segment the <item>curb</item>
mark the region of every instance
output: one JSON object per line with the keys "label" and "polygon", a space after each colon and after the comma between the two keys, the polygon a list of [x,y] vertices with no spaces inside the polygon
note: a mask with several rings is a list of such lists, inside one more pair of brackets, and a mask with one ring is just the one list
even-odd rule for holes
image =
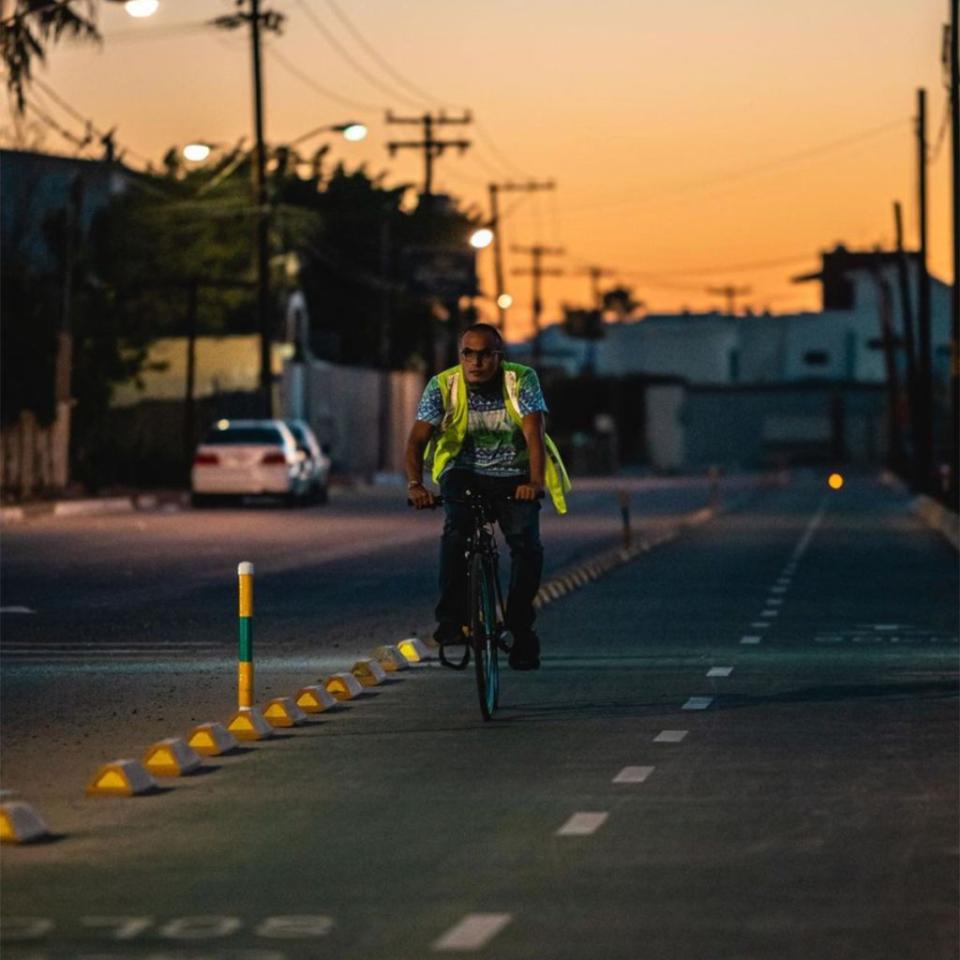
{"label": "curb", "polygon": [[16,523],[53,516],[62,518],[109,515],[137,512],[159,512],[183,509],[189,505],[189,494],[184,491],[164,494],[137,494],[126,496],[79,499],[75,500],[43,501],[22,506],[0,507],[0,523]]}
{"label": "curb", "polygon": [[925,495],[920,495],[912,500],[909,505],[912,512],[920,518],[927,526],[940,533],[952,546],[955,550],[960,551],[960,517],[937,501]]}
{"label": "curb", "polygon": [[581,563],[566,569],[542,585],[534,601],[535,608],[539,609],[613,570],[630,562],[639,556],[676,539],[685,529],[697,526],[714,518],[720,511],[713,507],[706,507],[687,515],[675,526],[667,529],[652,537],[640,537],[637,543],[627,547],[612,548],[592,556]]}
{"label": "curb", "polygon": [[[942,534],[955,550],[960,551],[960,517],[929,496],[922,494],[911,499],[909,503],[909,509],[930,528]],[[880,483],[902,495],[910,497],[910,490],[900,477],[888,470],[883,470],[880,475]]]}

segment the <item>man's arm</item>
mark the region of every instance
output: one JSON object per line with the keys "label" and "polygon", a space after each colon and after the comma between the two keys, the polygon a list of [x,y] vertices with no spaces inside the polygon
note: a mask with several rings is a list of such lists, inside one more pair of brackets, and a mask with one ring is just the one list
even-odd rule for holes
{"label": "man's arm", "polygon": [[518,486],[515,492],[515,497],[519,500],[535,500],[544,493],[546,456],[544,437],[544,418],[542,413],[538,411],[524,415],[521,424],[529,455],[530,482]]}
{"label": "man's arm", "polygon": [[405,462],[406,475],[408,483],[408,498],[418,510],[431,506],[434,501],[434,495],[422,485],[423,462],[425,450],[433,434],[433,426],[425,421],[416,420],[409,435],[406,447]]}

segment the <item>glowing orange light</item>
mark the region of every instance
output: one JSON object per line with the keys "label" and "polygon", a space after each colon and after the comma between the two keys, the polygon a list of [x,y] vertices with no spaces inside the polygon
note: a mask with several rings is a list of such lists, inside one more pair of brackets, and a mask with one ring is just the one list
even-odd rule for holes
{"label": "glowing orange light", "polygon": [[844,485],[844,479],[842,475],[838,473],[832,473],[829,477],[827,482],[831,489],[838,490]]}

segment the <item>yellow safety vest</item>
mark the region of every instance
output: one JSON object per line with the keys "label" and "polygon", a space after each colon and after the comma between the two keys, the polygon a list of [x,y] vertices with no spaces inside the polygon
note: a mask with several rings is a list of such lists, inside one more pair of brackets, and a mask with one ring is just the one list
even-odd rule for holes
{"label": "yellow safety vest", "polygon": [[[444,407],[444,417],[434,436],[427,454],[428,459],[432,451],[432,479],[438,483],[444,469],[459,452],[466,436],[468,425],[468,400],[461,368],[458,364],[437,375]],[[546,451],[545,477],[546,487],[559,515],[568,512],[564,494],[571,489],[571,483],[556,446],[546,434],[544,439]],[[502,365],[505,408],[518,427],[522,426],[522,417],[519,407],[519,382],[523,373],[531,368],[505,361]]]}

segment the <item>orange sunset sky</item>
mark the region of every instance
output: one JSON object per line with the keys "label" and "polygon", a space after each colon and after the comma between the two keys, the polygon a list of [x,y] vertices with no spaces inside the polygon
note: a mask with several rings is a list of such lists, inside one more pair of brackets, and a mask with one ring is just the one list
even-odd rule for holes
{"label": "orange sunset sky", "polygon": [[[412,150],[388,157],[386,141],[419,138],[419,128],[384,124],[385,109],[409,117],[427,109],[472,110],[476,124],[441,128],[440,134],[474,141],[464,156],[450,150],[437,163],[434,186],[486,211],[490,180],[554,179],[555,193],[503,196],[505,244],[564,246],[567,255],[549,259],[567,275],[545,280],[545,323],[560,319],[560,302],[587,304],[591,293],[585,265],[603,266],[655,311],[719,307],[723,299],[705,288],[730,284],[753,288],[741,303],[778,312],[818,308],[818,285],[790,283],[790,277],[816,268],[819,251],[841,242],[858,249],[893,245],[893,199],[905,203],[907,245],[916,245],[915,150],[912,125],[918,86],[927,88],[930,152],[937,143],[947,97],[940,60],[948,0],[658,0],[264,0],[264,6],[287,15],[284,33],[269,39],[265,56],[266,133],[269,143],[286,142],[319,125],[357,119],[369,125],[371,135],[361,144],[335,143],[330,157],[387,173],[387,183],[422,182],[422,158]],[[235,8],[228,0],[164,0],[156,16],[138,22],[111,4],[99,4],[103,46],[62,42],[35,73],[81,114],[103,129],[114,126],[131,167],[158,161],[169,146],[200,139],[231,145],[252,130],[248,42],[244,31],[226,33],[201,24]],[[929,172],[931,269],[950,281],[949,137],[941,143]],[[529,265],[529,258],[507,253],[508,289],[517,299],[507,318],[510,339],[530,332],[530,279],[508,275]],[[56,132],[32,124],[26,133],[50,152],[75,152]],[[82,125],[39,90],[36,103],[72,131]],[[479,253],[484,289],[492,293],[491,251]],[[9,110],[3,124],[9,144],[12,125]]]}

